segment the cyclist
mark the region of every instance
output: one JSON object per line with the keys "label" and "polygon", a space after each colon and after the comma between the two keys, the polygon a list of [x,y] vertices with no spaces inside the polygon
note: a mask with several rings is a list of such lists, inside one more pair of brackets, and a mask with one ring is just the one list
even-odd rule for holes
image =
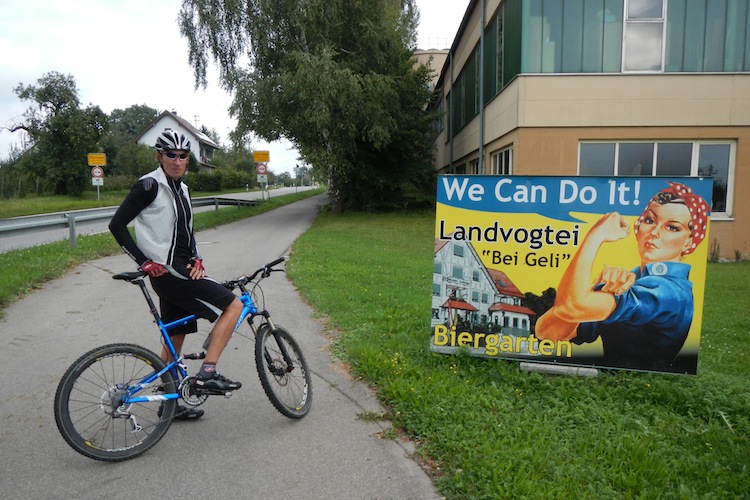
{"label": "cyclist", "polygon": [[[190,141],[182,134],[166,128],[156,140],[155,147],[159,167],[139,179],[118,209],[109,225],[110,231],[126,253],[149,275],[152,287],[160,299],[160,310],[163,321],[167,323],[191,314],[215,322],[204,362],[195,379],[195,387],[203,390],[224,393],[240,388],[241,384],[218,374],[216,364],[233,331],[242,309],[242,303],[232,292],[217,282],[206,277],[202,259],[197,251],[193,228],[193,217],[188,188],[182,181],[190,155]],[[176,351],[180,353],[186,334],[198,331],[196,321],[171,331],[170,335]],[[204,410],[179,405],[174,418],[185,420],[200,418]],[[126,225],[134,220],[136,240],[131,237]],[[170,361],[167,349],[163,348],[161,357],[166,362]]]}

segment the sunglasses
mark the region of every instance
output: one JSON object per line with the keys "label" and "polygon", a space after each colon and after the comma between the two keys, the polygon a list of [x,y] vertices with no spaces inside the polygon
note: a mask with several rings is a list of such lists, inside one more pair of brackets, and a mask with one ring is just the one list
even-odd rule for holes
{"label": "sunglasses", "polygon": [[180,154],[172,152],[166,152],[162,153],[168,158],[170,159],[174,159],[178,158],[181,160],[187,160],[189,157],[189,153],[182,153]]}

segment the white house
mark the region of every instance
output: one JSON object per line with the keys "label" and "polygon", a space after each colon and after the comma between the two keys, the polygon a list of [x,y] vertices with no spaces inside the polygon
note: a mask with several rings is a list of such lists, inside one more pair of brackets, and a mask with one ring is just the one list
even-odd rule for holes
{"label": "white house", "polygon": [[527,336],[530,330],[530,318],[536,313],[521,303],[525,296],[503,271],[486,268],[473,247],[469,242],[452,240],[448,241],[437,239],[435,243],[435,252],[433,278],[431,327],[440,324],[450,324],[452,319],[448,314],[458,314],[460,323],[469,325],[470,329],[479,328],[486,328],[486,333],[496,333],[502,331],[513,336]]}
{"label": "white house", "polygon": [[191,151],[198,161],[201,169],[212,170],[216,167],[211,163],[214,151],[220,148],[213,140],[189,123],[188,121],[177,115],[175,111],[164,111],[149,124],[136,138],[136,142],[151,147],[155,145],[156,140],[160,133],[167,129],[175,130],[185,135],[191,141]]}

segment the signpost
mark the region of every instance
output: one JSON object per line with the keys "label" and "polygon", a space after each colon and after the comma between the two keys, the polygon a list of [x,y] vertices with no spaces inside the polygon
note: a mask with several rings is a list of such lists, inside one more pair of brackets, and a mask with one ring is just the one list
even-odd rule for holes
{"label": "signpost", "polygon": [[[267,175],[268,169],[266,163],[258,163],[256,166],[257,177],[257,181],[261,186],[261,194],[264,199],[265,195],[267,184]],[[266,151],[256,151],[254,154],[254,161],[260,161],[256,158],[264,157],[267,162],[270,154]]]}
{"label": "signpost", "polygon": [[104,183],[104,171],[102,167],[106,166],[106,153],[90,153],[87,155],[88,159],[88,165],[91,166],[92,185],[97,186],[97,200],[100,200],[100,188]]}

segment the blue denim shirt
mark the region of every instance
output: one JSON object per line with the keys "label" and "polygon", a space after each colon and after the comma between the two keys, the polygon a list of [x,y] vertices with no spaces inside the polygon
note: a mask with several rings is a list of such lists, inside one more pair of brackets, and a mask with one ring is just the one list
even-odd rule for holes
{"label": "blue denim shirt", "polygon": [[601,337],[604,351],[602,364],[608,366],[641,369],[668,369],[681,349],[687,337],[693,317],[694,303],[692,284],[689,280],[690,265],[676,262],[658,262],[646,265],[642,272],[640,267],[633,270],[636,275],[636,282],[626,293],[615,297],[617,307],[608,318],[600,322],[580,324],[573,342],[577,344],[590,343]]}

